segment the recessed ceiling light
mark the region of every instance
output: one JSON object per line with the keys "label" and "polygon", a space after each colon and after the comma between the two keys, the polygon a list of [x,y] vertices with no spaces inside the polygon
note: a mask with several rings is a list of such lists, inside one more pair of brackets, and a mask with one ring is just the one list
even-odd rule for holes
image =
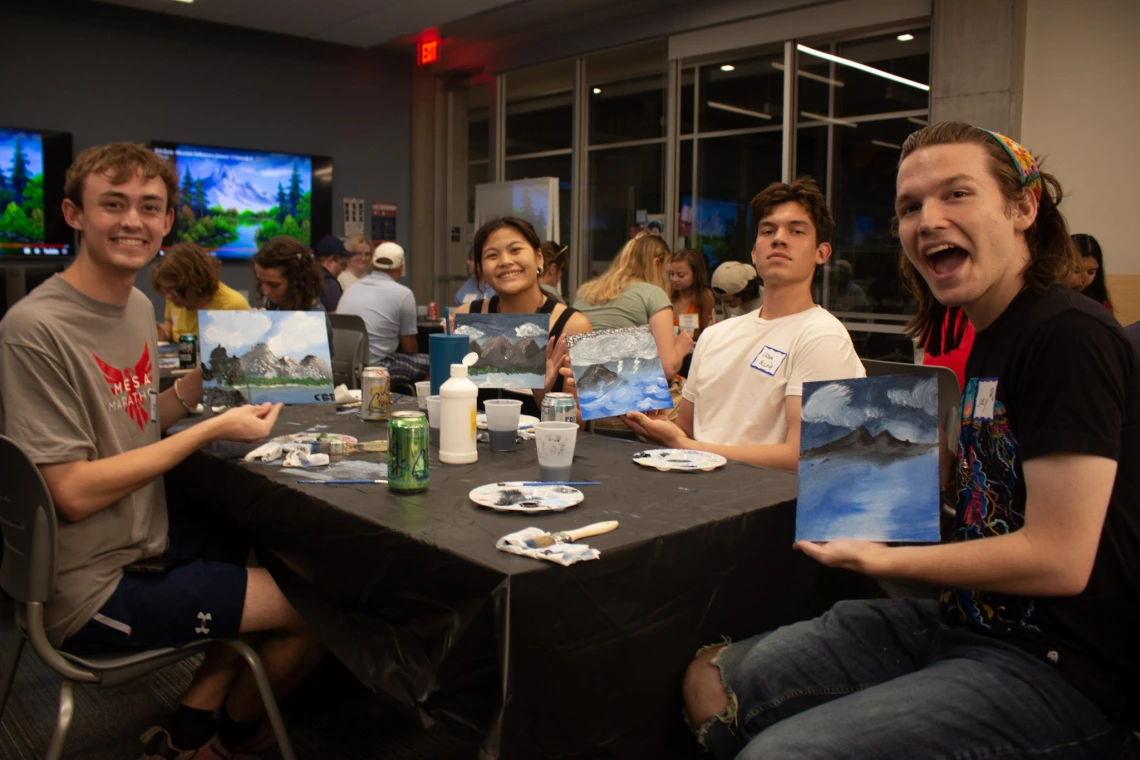
{"label": "recessed ceiling light", "polygon": [[194,0],[176,0],[177,2],[190,3],[194,2]]}
{"label": "recessed ceiling light", "polygon": [[603,91],[598,87],[594,87],[592,91],[594,95],[595,94],[599,94]]}
{"label": "recessed ceiling light", "polygon": [[908,33],[904,33],[897,36],[897,40],[901,42],[908,42],[914,40],[914,35]]}
{"label": "recessed ceiling light", "polygon": [[720,70],[726,72],[730,72],[735,70],[735,66],[728,64],[720,66]]}

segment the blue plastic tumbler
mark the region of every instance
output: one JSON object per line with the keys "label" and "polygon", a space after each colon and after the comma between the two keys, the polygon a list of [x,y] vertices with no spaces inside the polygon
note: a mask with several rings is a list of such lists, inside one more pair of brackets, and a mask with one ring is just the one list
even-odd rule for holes
{"label": "blue plastic tumbler", "polygon": [[432,395],[438,394],[440,386],[450,377],[450,364],[461,364],[463,357],[470,352],[470,339],[464,335],[430,334],[429,338],[430,378]]}

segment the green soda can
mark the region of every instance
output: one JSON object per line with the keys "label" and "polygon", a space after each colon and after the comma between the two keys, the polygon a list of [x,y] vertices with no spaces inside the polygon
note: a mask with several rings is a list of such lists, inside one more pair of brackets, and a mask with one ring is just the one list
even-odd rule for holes
{"label": "green soda can", "polygon": [[401,493],[413,493],[427,490],[429,483],[429,425],[425,413],[420,411],[399,411],[391,414],[388,424],[389,431],[388,450],[388,486],[390,490]]}

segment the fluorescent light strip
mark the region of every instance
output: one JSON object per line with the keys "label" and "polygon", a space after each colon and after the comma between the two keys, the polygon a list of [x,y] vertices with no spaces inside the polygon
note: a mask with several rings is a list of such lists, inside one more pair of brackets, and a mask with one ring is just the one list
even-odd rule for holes
{"label": "fluorescent light strip", "polygon": [[707,105],[711,108],[738,114],[769,120],[773,118],[771,114],[752,110],[713,101],[707,101]]}
{"label": "fluorescent light strip", "polygon": [[[800,70],[796,73],[801,77],[838,87],[844,87],[846,83],[828,77]],[[782,62],[772,61],[772,67],[782,71],[786,68]]]}
{"label": "fluorescent light strip", "polygon": [[888,142],[877,140],[871,140],[871,144],[878,146],[897,150],[901,150],[901,145],[896,144]]}
{"label": "fluorescent light strip", "polygon": [[796,48],[801,52],[842,65],[848,66],[864,72],[878,76],[928,92],[930,90],[930,86],[892,74],[858,62],[813,49],[799,43]]}
{"label": "fluorescent light strip", "polygon": [[854,128],[858,127],[857,123],[829,117],[825,115],[807,111],[800,111],[801,116],[811,119],[818,120],[838,125]]}

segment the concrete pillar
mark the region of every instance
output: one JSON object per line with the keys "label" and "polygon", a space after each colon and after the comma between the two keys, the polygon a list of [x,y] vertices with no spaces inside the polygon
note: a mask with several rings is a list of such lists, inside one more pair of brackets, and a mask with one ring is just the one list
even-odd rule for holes
{"label": "concrete pillar", "polygon": [[435,197],[436,193],[436,147],[437,117],[436,90],[438,85],[436,76],[429,69],[417,67],[412,73],[410,135],[410,209],[399,209],[399,214],[409,220],[410,248],[407,252],[407,271],[417,304],[425,304],[434,299],[436,247]]}

